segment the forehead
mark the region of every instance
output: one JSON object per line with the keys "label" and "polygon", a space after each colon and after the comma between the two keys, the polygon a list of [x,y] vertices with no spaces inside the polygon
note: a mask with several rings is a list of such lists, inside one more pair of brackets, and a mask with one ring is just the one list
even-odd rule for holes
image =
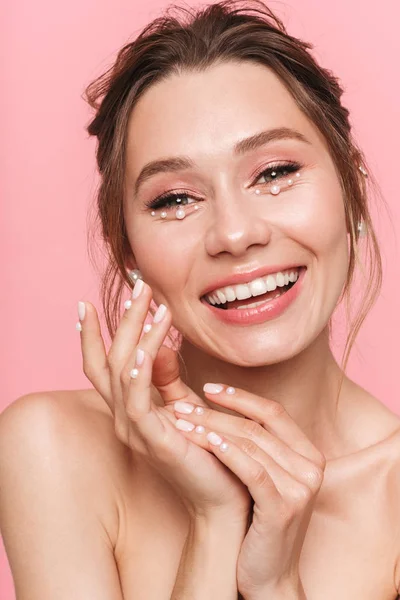
{"label": "forehead", "polygon": [[203,157],[229,152],[237,140],[256,133],[263,129],[282,126],[292,127],[304,133],[311,142],[323,143],[318,130],[301,111],[285,86],[272,70],[262,65],[243,61],[215,65],[202,72],[186,72],[172,75],[166,79],[151,86],[142,96],[132,111],[128,124],[127,161],[128,170],[134,170],[145,162],[165,156],[184,155]]}

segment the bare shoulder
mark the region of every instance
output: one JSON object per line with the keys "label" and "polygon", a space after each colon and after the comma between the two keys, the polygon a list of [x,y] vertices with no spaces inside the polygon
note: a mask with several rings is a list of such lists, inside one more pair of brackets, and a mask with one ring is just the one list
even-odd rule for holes
{"label": "bare shoulder", "polygon": [[125,480],[131,458],[131,451],[119,441],[115,435],[113,415],[105,402],[94,389],[85,390],[62,390],[31,393],[20,397],[9,405],[0,415],[0,453],[5,453],[18,469],[19,464],[29,469],[29,461],[42,461],[46,458],[49,470],[57,469],[86,495],[93,505],[89,508],[96,511],[113,545],[117,542],[118,532],[118,494],[121,490],[120,482]]}

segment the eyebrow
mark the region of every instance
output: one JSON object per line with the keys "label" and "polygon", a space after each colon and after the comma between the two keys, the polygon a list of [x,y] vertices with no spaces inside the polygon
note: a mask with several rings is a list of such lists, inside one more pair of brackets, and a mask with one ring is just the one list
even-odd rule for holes
{"label": "eyebrow", "polygon": [[[293,139],[311,145],[311,142],[301,133],[295,129],[284,127],[280,127],[262,131],[247,138],[241,140],[236,143],[233,150],[235,155],[243,155],[260,147],[277,140]],[[136,180],[134,190],[136,195],[141,185],[155,175],[160,173],[171,172],[175,172],[195,167],[195,162],[187,156],[177,156],[148,162],[142,169]]]}

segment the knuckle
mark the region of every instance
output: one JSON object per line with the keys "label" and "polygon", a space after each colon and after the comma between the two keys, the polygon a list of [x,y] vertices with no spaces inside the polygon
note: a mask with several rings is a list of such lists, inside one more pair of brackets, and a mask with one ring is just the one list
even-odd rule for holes
{"label": "knuckle", "polygon": [[263,427],[258,423],[257,422],[250,419],[245,419],[243,425],[243,429],[244,433],[250,437],[255,438],[260,436],[263,429]]}
{"label": "knuckle", "polygon": [[285,408],[278,402],[271,400],[269,400],[266,405],[266,408],[269,416],[274,417],[279,417],[286,413]]}
{"label": "knuckle", "polygon": [[306,504],[312,499],[313,493],[308,486],[299,483],[299,484],[293,487],[292,492],[292,498],[294,502],[298,505],[302,506]]}
{"label": "knuckle", "polygon": [[252,440],[244,438],[240,445],[240,449],[247,455],[251,457],[252,457],[256,454],[258,447]]}
{"label": "knuckle", "polygon": [[256,485],[259,486],[270,485],[270,478],[267,472],[264,468],[260,467],[255,471],[253,475],[253,479]]}
{"label": "knuckle", "polygon": [[323,481],[324,473],[323,469],[318,468],[314,467],[314,468],[307,472],[307,479],[309,483],[313,490],[315,490],[319,489]]}
{"label": "knuckle", "polygon": [[125,366],[122,370],[120,374],[120,383],[121,383],[123,387],[128,388],[132,380],[131,376],[130,375],[131,369],[129,366]]}

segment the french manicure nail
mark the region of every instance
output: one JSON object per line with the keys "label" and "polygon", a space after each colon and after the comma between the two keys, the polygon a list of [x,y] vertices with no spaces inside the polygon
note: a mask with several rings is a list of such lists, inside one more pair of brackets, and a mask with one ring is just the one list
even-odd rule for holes
{"label": "french manicure nail", "polygon": [[193,412],[194,408],[195,407],[191,404],[183,401],[176,401],[174,404],[174,409],[178,412],[189,414]]}
{"label": "french manicure nail", "polygon": [[189,422],[182,419],[178,419],[175,424],[176,428],[180,430],[188,432],[193,430],[195,427],[195,425],[194,424]]}
{"label": "french manicure nail", "polygon": [[82,322],[85,316],[85,303],[81,301],[78,301],[78,312],[79,320]]}
{"label": "french manicure nail", "polygon": [[214,432],[209,432],[206,437],[211,444],[219,446],[222,442],[222,438],[219,436]]}
{"label": "french manicure nail", "polygon": [[137,347],[135,364],[138,366],[142,365],[144,361],[144,352],[142,349],[138,348]]}
{"label": "french manicure nail", "polygon": [[223,390],[223,386],[219,384],[210,383],[206,383],[203,387],[203,391],[211,394],[215,394],[219,393]]}
{"label": "french manicure nail", "polygon": [[135,299],[139,296],[143,289],[144,285],[144,284],[143,280],[139,279],[137,279],[133,288],[132,294],[132,298]]}
{"label": "french manicure nail", "polygon": [[165,315],[167,310],[167,308],[164,304],[160,304],[154,316],[153,322],[156,323],[157,323],[161,322]]}

